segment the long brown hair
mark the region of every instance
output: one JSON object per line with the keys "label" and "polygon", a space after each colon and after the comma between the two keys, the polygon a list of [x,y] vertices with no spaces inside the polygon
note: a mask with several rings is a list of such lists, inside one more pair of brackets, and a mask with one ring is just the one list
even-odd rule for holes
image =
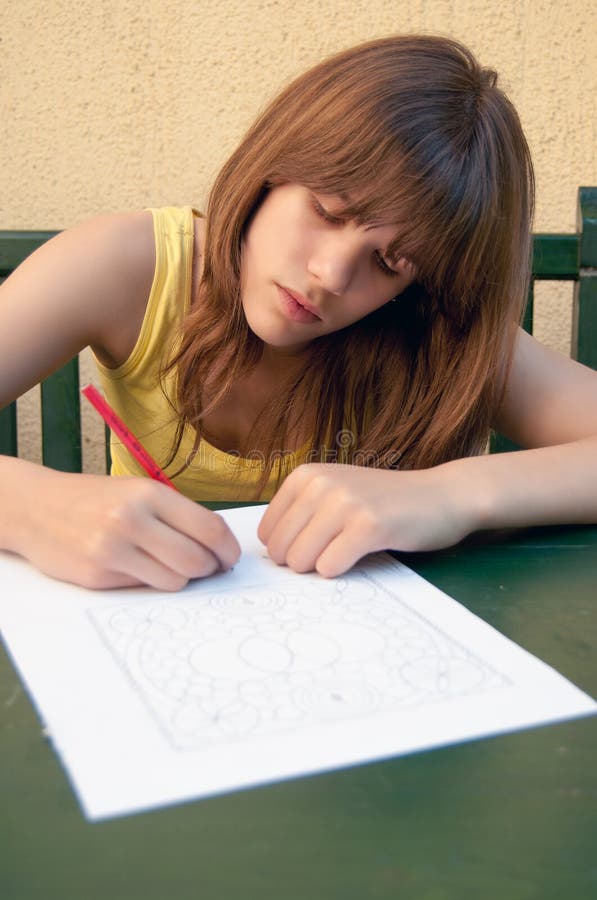
{"label": "long brown hair", "polygon": [[311,447],[320,449],[351,428],[343,458],[348,462],[386,467],[422,468],[483,449],[511,358],[516,324],[520,321],[528,287],[534,181],[529,151],[516,111],[497,84],[496,73],[479,65],[469,50],[454,40],[433,36],[406,35],[375,40],[341,52],[298,77],[265,109],[222,169],[212,189],[207,210],[204,264],[196,301],[186,321],[179,348],[169,367],[177,376],[178,444],[186,424],[195,429],[197,447],[204,417],[260,359],[263,345],[246,324],[240,299],[243,238],[251,218],[271,186],[293,182],[325,194],[349,196],[348,214],[358,221],[398,223],[391,251],[415,263],[418,280],[398,299],[343,330],[317,339],[309,346],[304,367],[260,418],[252,437],[265,459],[264,485],[274,459],[305,414],[312,416]]}

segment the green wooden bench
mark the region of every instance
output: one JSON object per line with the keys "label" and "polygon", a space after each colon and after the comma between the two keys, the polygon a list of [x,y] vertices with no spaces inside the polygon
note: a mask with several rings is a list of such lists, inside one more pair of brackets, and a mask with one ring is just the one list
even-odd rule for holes
{"label": "green wooden bench", "polygon": [[[597,370],[597,187],[580,187],[578,197],[577,232],[572,234],[535,234],[533,249],[533,277],[523,325],[531,334],[533,330],[534,283],[538,280],[575,281],[571,352],[573,357]],[[42,459],[45,465],[65,471],[81,472],[81,439],[78,360],[76,357],[44,381],[41,386]],[[0,231],[0,281],[5,279],[29,254],[57,232]],[[14,403],[0,411],[0,453],[17,456],[17,411]],[[492,441],[492,451],[506,450],[513,446],[496,434]]]}

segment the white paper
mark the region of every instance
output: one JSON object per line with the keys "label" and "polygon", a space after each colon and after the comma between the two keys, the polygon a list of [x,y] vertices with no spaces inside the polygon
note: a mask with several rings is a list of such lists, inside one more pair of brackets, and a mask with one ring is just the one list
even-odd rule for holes
{"label": "white paper", "polygon": [[526,727],[597,712],[596,702],[551,669],[385,553],[371,557],[341,579],[325,580],[316,575],[297,575],[270,562],[255,534],[262,507],[224,511],[243,548],[242,559],[232,572],[192,584],[178,594],[139,589],[93,592],[46,578],[17,557],[0,553],[0,624],[6,644],[47,728],[87,817],[98,819]]}

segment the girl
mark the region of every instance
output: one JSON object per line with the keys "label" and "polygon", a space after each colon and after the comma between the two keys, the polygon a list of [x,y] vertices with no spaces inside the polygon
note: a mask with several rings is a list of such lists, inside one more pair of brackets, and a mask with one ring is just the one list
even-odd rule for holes
{"label": "girl", "polygon": [[[487,71],[458,43],[438,37],[408,36],[377,40],[341,53],[298,78],[266,109],[217,177],[204,219],[192,210],[171,208],[100,218],[63,233],[28,259],[3,286],[0,307],[0,404],[9,402],[88,344],[94,352],[107,398],[181,489],[180,494],[139,475],[125,450],[113,445],[115,478],[57,473],[14,458],[1,460],[0,546],[21,554],[52,576],[101,588],[143,583],[169,590],[235,564],[240,549],[222,519],[192,500],[273,498],[258,529],[272,559],[301,572],[315,569],[326,577],[343,573],[367,552],[383,549],[428,550],[453,544],[474,530],[535,524],[597,521],[597,374],[542,347],[518,328],[528,286],[533,179],[529,152],[515,111]],[[492,426],[528,450],[494,456],[483,453]]]}

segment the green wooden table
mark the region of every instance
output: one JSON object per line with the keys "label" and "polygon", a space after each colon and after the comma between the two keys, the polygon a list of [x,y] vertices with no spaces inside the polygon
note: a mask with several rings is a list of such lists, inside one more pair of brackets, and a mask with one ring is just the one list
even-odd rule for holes
{"label": "green wooden table", "polygon": [[[374,900],[381,897],[426,900],[588,900],[597,896],[597,717],[492,738],[96,824],[85,822],[59,763],[3,649],[0,653],[0,897],[4,900],[160,900],[248,898],[252,900]],[[597,528],[540,529],[426,556],[404,558],[414,569],[590,693],[597,697]]]}

